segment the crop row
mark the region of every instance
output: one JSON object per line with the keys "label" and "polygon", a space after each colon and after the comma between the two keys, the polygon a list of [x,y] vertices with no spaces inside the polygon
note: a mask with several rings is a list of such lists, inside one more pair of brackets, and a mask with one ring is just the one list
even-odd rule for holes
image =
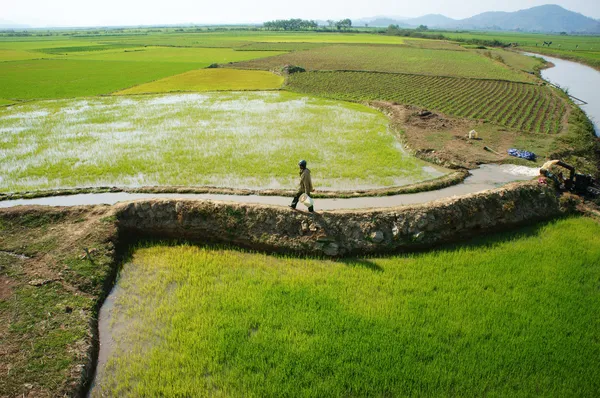
{"label": "crop row", "polygon": [[315,94],[331,98],[356,101],[384,100],[420,106],[440,111],[450,115],[475,119],[483,119],[519,131],[542,133],[559,133],[562,127],[562,118],[566,111],[564,101],[548,87],[513,82],[416,75],[358,72],[308,72],[291,75],[288,81],[288,88],[293,91]]}
{"label": "crop row", "polygon": [[244,61],[226,66],[238,69],[254,69],[271,70],[280,68],[285,65],[294,65],[302,67],[309,71],[361,71],[417,74],[433,76],[446,76],[529,82],[533,79],[530,75],[517,71],[474,52],[424,48],[416,48],[405,46],[351,45],[333,45],[302,51],[297,51],[277,56]]}

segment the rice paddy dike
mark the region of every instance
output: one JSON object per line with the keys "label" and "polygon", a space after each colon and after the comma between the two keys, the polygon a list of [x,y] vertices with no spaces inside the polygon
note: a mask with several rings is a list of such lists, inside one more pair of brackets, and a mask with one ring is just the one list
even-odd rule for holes
{"label": "rice paddy dike", "polygon": [[[115,343],[92,393],[125,396],[154,395],[308,395],[599,395],[598,368],[599,251],[598,211],[570,195],[557,196],[549,188],[530,182],[428,204],[376,210],[305,213],[274,206],[171,200],[144,201],[113,206],[21,207],[0,210],[0,396],[80,396],[87,393],[98,361],[98,312],[123,265],[121,295],[116,297],[114,323],[107,326]],[[503,154],[511,145],[534,150],[541,158],[561,157],[587,172],[598,173],[598,144],[591,123],[563,92],[547,86],[534,74],[543,64],[515,53],[483,51],[450,41],[417,40],[367,33],[298,33],[194,30],[136,30],[55,32],[50,36],[12,37],[0,32],[0,192],[30,190],[32,195],[108,184],[188,188],[203,184],[246,188],[292,186],[298,158],[309,158],[325,188],[379,189],[444,180],[449,172],[422,161],[463,168],[486,162],[524,164]],[[286,76],[279,67],[291,61],[309,71]],[[480,142],[464,138],[472,128],[482,132]],[[483,151],[486,144],[498,149],[499,155]],[[347,168],[348,160],[357,158],[357,168]],[[201,155],[209,173],[197,164]]]}

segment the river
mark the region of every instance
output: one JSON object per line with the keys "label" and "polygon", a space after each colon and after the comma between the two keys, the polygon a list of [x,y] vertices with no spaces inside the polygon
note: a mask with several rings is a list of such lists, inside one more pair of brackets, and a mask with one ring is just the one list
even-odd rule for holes
{"label": "river", "polygon": [[600,137],[600,72],[591,67],[575,62],[539,54],[525,53],[527,55],[540,57],[554,64],[554,67],[542,70],[541,74],[544,79],[564,89],[568,89],[568,94],[588,103],[579,106],[588,116],[594,124],[596,135]]}

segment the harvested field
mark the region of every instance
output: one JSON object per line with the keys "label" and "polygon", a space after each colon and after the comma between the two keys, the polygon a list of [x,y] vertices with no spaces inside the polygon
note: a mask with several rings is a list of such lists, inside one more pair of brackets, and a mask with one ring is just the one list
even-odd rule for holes
{"label": "harvested field", "polygon": [[266,70],[277,69],[285,65],[297,65],[309,70],[326,70],[330,71],[343,70],[395,72],[442,76],[451,76],[518,81],[531,81],[532,77],[524,73],[515,71],[502,64],[473,52],[429,49],[425,48],[414,48],[402,46],[349,46],[337,45],[324,47],[306,51],[300,51],[273,57],[237,63],[230,66],[236,68],[261,69]]}
{"label": "harvested field", "polygon": [[295,74],[289,77],[287,88],[293,91],[312,94],[335,99],[359,101],[383,100],[419,106],[440,111],[449,115],[484,120],[519,131],[551,134],[560,133],[566,108],[564,100],[548,87],[522,83],[512,82],[398,74],[355,72],[309,72]]}
{"label": "harvested field", "polygon": [[[417,107],[401,105],[394,105],[387,102],[376,101],[371,104],[385,112],[396,126],[394,130],[402,132],[402,140],[422,159],[427,159],[438,164],[443,164],[454,167],[476,168],[479,164],[496,163],[514,163],[533,166],[537,163],[514,158],[508,155],[507,150],[514,147],[527,148],[536,153],[539,157],[537,162],[539,166],[550,153],[554,137],[548,134],[524,134],[508,130],[502,127],[476,120],[453,118]],[[478,139],[468,139],[468,133],[472,129],[478,133]],[[485,147],[492,147],[497,153],[486,151]]]}

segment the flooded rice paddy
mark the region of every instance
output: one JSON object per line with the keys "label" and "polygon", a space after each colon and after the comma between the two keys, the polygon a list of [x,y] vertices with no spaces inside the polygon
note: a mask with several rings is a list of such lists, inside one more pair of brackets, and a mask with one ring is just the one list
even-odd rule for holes
{"label": "flooded rice paddy", "polygon": [[438,177],[446,171],[432,168],[406,153],[388,128],[388,120],[383,114],[365,106],[282,92],[214,92],[202,94],[152,95],[121,97],[103,97],[42,101],[10,106],[0,110],[0,192],[110,185],[133,187],[145,185],[176,185],[199,186],[206,185],[241,188],[291,188],[297,180],[297,160],[308,159],[317,186],[333,189],[357,189],[409,184]]}

